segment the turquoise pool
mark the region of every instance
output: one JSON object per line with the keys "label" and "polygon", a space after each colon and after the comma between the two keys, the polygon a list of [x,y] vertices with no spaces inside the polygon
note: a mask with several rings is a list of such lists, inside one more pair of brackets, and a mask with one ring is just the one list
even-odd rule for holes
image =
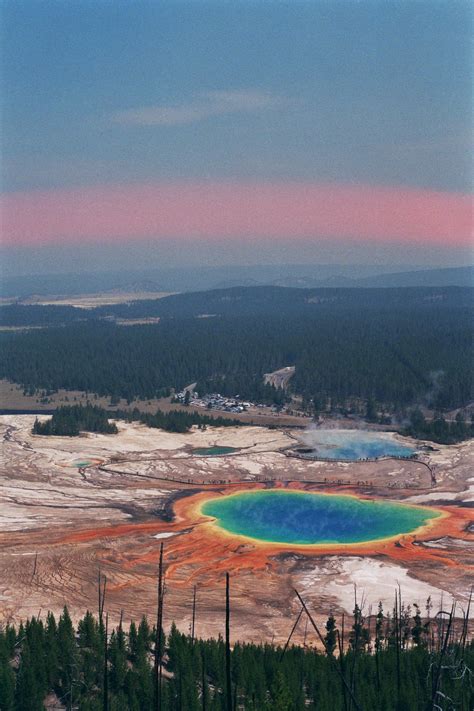
{"label": "turquoise pool", "polygon": [[282,490],[257,490],[213,499],[204,503],[201,510],[203,514],[215,518],[218,526],[231,533],[245,536],[264,542],[287,544],[352,544],[379,540],[413,531],[441,514],[432,509],[389,502],[359,499],[354,496],[310,493]]}
{"label": "turquoise pool", "polygon": [[226,446],[210,446],[212,447],[198,448],[193,449],[192,454],[199,456],[217,456],[222,455],[231,454],[239,450],[232,447]]}
{"label": "turquoise pool", "polygon": [[304,457],[311,458],[358,461],[366,459],[376,459],[384,457],[394,457],[409,458],[417,452],[413,447],[398,440],[390,433],[359,430],[321,430],[307,431],[302,438],[309,451],[305,449]]}

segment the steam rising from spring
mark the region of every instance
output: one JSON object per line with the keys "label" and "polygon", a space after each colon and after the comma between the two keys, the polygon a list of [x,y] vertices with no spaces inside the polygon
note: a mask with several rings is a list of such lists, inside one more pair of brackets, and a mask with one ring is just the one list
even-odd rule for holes
{"label": "steam rising from spring", "polygon": [[377,432],[353,429],[319,429],[313,426],[307,429],[300,437],[302,443],[312,452],[305,452],[306,456],[325,459],[362,460],[390,456],[406,458],[412,456],[415,452],[413,448],[401,442],[391,432]]}

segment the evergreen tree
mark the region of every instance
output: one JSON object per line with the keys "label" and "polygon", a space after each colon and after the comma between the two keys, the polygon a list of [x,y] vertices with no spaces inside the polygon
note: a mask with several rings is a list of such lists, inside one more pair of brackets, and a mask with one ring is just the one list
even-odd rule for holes
{"label": "evergreen tree", "polygon": [[25,639],[22,644],[21,651],[21,660],[18,672],[15,697],[15,707],[16,711],[43,711],[43,700],[46,690],[41,684],[41,680],[38,679],[36,673],[35,656],[30,648],[28,641]]}
{"label": "evergreen tree", "polygon": [[15,698],[15,675],[12,667],[10,661],[13,656],[14,650],[14,644],[11,639],[10,630],[15,632],[7,626],[6,630],[0,632],[0,709],[3,711],[13,711]]}
{"label": "evergreen tree", "polygon": [[82,672],[81,676],[83,691],[86,697],[90,700],[100,696],[103,680],[103,641],[98,624],[93,615],[88,610],[85,615],[78,623],[78,647]]}
{"label": "evergreen tree", "polygon": [[271,700],[268,706],[269,711],[291,711],[293,706],[292,697],[284,676],[281,671],[277,671],[276,678],[271,690]]}
{"label": "evergreen tree", "polygon": [[75,685],[78,677],[77,652],[74,629],[72,623],[67,607],[64,607],[63,612],[59,619],[57,633],[58,665],[58,678],[56,690],[59,696],[66,705],[67,709],[71,709],[75,691]]}
{"label": "evergreen tree", "polygon": [[46,621],[45,639],[46,659],[47,675],[49,686],[49,688],[54,688],[58,681],[58,677],[57,673],[58,667],[58,653],[57,630],[57,626],[55,618],[53,614],[49,611]]}
{"label": "evergreen tree", "polygon": [[375,402],[373,397],[369,397],[366,404],[366,418],[368,422],[377,422],[377,411]]}
{"label": "evergreen tree", "polygon": [[424,632],[425,630],[422,621],[419,607],[416,603],[414,604],[415,612],[413,618],[412,637],[413,643],[417,646],[421,646],[424,642]]}
{"label": "evergreen tree", "polygon": [[110,676],[110,681],[111,691],[121,695],[124,689],[127,667],[127,655],[125,635],[121,623],[117,630],[112,632],[109,648],[109,658],[111,663]]}
{"label": "evergreen tree", "polygon": [[337,643],[336,622],[333,614],[331,613],[326,622],[326,631],[325,640],[326,652],[328,656],[332,656],[336,648]]}

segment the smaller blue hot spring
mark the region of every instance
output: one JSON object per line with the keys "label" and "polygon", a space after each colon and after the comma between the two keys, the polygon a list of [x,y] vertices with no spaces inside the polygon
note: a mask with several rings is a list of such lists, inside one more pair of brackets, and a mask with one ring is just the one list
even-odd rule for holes
{"label": "smaller blue hot spring", "polygon": [[357,461],[368,459],[372,460],[387,457],[410,458],[417,452],[413,447],[399,441],[390,433],[359,430],[327,429],[317,429],[306,432],[302,438],[305,444],[305,449],[299,452],[305,457],[312,458]]}

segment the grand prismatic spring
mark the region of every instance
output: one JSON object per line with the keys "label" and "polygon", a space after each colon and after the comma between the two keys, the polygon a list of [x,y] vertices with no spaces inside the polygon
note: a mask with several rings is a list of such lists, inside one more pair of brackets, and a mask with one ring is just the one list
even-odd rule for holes
{"label": "grand prismatic spring", "polygon": [[202,514],[215,518],[217,525],[229,533],[271,543],[303,545],[356,544],[390,538],[415,531],[441,515],[437,510],[384,501],[364,500],[354,496],[310,493],[276,490],[262,490],[239,493],[209,500],[202,505]]}

